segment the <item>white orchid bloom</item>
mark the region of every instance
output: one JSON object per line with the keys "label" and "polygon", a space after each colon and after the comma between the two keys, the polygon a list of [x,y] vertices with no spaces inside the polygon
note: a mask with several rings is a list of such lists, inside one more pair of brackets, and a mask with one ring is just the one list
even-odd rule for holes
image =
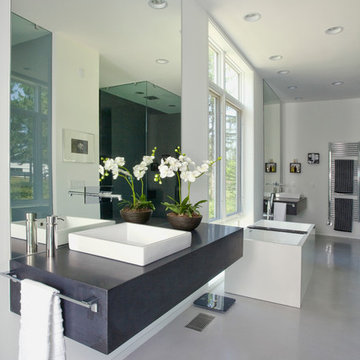
{"label": "white orchid bloom", "polygon": [[114,167],[114,168],[111,169],[113,176],[114,181],[116,178],[117,180],[117,178],[119,174],[118,168],[116,164]]}
{"label": "white orchid bloom", "polygon": [[114,161],[118,166],[123,166],[125,165],[125,161],[124,157],[116,157]]}
{"label": "white orchid bloom", "polygon": [[166,157],[165,163],[168,164],[170,169],[175,172],[178,171],[179,167],[181,166],[181,162],[177,159],[173,157],[168,157],[167,159]]}
{"label": "white orchid bloom", "polygon": [[159,167],[160,177],[162,178],[171,177],[175,176],[175,172],[168,167],[169,166],[164,163],[162,163]]}
{"label": "white orchid bloom", "polygon": [[180,176],[183,181],[184,179],[184,182],[190,181],[188,182],[195,182],[196,178],[194,175],[195,174],[191,171],[184,171],[186,172],[182,172]]}
{"label": "white orchid bloom", "polygon": [[144,161],[142,161],[139,165],[140,168],[144,170],[147,170],[147,166],[148,164]]}
{"label": "white orchid bloom", "polygon": [[104,175],[104,167],[101,165],[99,165],[99,172],[103,177]]}
{"label": "white orchid bloom", "polygon": [[205,173],[209,170],[209,166],[206,162],[204,163],[200,166],[197,167],[198,171],[202,172],[200,173]]}
{"label": "white orchid bloom", "polygon": [[143,156],[143,162],[145,162],[147,166],[151,164],[153,161],[155,157],[153,156],[145,156],[147,155]]}
{"label": "white orchid bloom", "polygon": [[139,165],[135,165],[133,168],[134,175],[137,179],[138,180],[142,179],[145,174],[145,173],[147,169],[147,167],[145,167],[145,168],[140,165],[142,164],[137,164]]}
{"label": "white orchid bloom", "polygon": [[104,165],[104,169],[109,171],[113,166],[114,164],[114,160],[112,158],[108,158],[110,159],[105,160]]}
{"label": "white orchid bloom", "polygon": [[182,172],[187,171],[188,169],[188,164],[187,162],[183,162],[179,168],[179,171]]}

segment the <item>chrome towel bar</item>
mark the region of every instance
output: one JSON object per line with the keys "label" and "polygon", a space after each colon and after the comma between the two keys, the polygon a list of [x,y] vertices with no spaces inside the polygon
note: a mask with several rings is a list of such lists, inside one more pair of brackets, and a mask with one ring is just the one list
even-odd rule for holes
{"label": "chrome towel bar", "polygon": [[[62,294],[59,293],[55,294],[55,295],[62,299],[81,306],[89,309],[93,312],[98,312],[98,299],[95,297],[91,297],[87,299],[83,300],[77,300]],[[17,278],[16,274],[13,272],[0,272],[0,275],[9,279],[14,282],[19,283],[21,283],[21,280]]]}

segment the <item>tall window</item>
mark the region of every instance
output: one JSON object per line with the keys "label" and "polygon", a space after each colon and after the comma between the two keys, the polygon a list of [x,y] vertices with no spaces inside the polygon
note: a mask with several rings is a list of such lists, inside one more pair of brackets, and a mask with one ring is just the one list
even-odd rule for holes
{"label": "tall window", "polygon": [[[214,161],[216,160],[218,153],[218,136],[217,136],[219,117],[218,115],[219,99],[215,94],[211,93],[209,95],[209,123],[208,142],[209,146],[208,153],[208,159]],[[216,206],[218,202],[217,199],[217,191],[216,187],[217,181],[217,175],[216,166],[213,166],[209,175],[209,218],[211,219],[217,217],[218,210]]]}
{"label": "tall window", "polygon": [[209,47],[209,139],[209,159],[215,160],[218,156],[222,156],[222,161],[213,168],[209,178],[209,219],[219,219],[240,212],[241,208],[240,194],[241,184],[240,178],[241,170],[241,111],[243,106],[240,100],[242,97],[241,88],[242,72],[236,64],[236,59],[230,58],[220,44],[210,40]]}

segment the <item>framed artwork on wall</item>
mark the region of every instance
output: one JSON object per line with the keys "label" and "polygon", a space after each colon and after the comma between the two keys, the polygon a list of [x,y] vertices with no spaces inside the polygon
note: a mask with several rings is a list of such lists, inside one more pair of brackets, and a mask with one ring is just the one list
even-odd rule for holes
{"label": "framed artwork on wall", "polygon": [[307,163],[310,164],[319,164],[320,162],[320,154],[318,153],[308,153],[307,158]]}
{"label": "framed artwork on wall", "polygon": [[265,163],[265,172],[268,173],[276,173],[277,169],[277,164],[273,162],[269,162]]}
{"label": "framed artwork on wall", "polygon": [[79,131],[67,129],[63,129],[63,161],[68,162],[94,163],[94,146],[95,138],[94,134],[87,133]]}
{"label": "framed artwork on wall", "polygon": [[301,163],[296,162],[292,162],[291,164],[290,162],[290,173],[301,173]]}

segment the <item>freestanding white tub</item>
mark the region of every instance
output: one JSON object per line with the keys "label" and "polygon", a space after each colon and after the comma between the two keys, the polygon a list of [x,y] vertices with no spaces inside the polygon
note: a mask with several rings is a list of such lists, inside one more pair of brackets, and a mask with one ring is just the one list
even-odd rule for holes
{"label": "freestanding white tub", "polygon": [[310,224],[264,220],[260,220],[252,226],[245,229],[244,234],[244,256],[225,271],[225,291],[230,293],[300,308],[302,299],[307,288],[313,270],[315,249],[315,225]]}

